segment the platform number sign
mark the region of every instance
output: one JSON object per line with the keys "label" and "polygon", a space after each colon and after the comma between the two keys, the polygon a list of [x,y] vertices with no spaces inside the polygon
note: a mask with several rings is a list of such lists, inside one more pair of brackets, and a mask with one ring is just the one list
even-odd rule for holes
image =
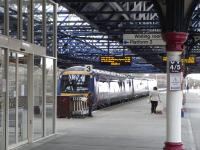
{"label": "platform number sign", "polygon": [[181,62],[179,61],[169,61],[169,67],[170,73],[180,73],[181,71]]}
{"label": "platform number sign", "polygon": [[91,65],[85,65],[85,71],[87,72],[91,72],[93,68],[93,66]]}
{"label": "platform number sign", "polygon": [[181,82],[182,82],[181,78],[182,74],[181,75],[182,67],[181,61],[169,61],[169,65],[170,79],[170,90],[172,91],[181,90]]}

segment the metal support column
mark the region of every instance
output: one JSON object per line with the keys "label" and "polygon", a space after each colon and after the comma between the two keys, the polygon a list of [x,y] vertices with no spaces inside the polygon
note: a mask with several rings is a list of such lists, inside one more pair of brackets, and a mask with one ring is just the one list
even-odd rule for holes
{"label": "metal support column", "polygon": [[[5,138],[3,142],[4,142],[4,149],[7,150],[8,148],[8,142],[9,138],[8,140],[9,122],[8,124],[9,116],[9,80],[8,82],[9,76],[8,70],[9,64],[9,49],[6,49],[5,52],[5,71],[6,87],[6,94],[5,111],[5,117],[4,121],[5,119],[4,128],[4,133],[3,133]],[[4,33],[5,35],[9,35],[9,11],[8,2],[9,1],[5,0],[4,3],[5,6],[3,7],[5,8],[4,13],[4,30],[5,28]]]}
{"label": "metal support column", "polygon": [[9,138],[8,140],[9,123],[8,124],[9,116],[9,80],[8,82],[9,76],[8,68],[9,66],[9,51],[7,48],[5,51],[5,63],[6,65],[5,70],[6,86],[6,94],[5,109],[5,116],[4,131],[3,133],[5,138],[4,141],[4,149],[7,150],[8,148],[8,142]]}
{"label": "metal support column", "polygon": [[46,46],[46,2],[47,4],[46,0],[43,0],[42,3],[42,26],[43,32],[42,37],[43,35],[43,42],[42,40],[43,43],[42,44],[45,48]]}
{"label": "metal support column", "polygon": [[[47,58],[43,57],[43,137],[47,136],[46,135],[46,59]],[[43,46],[46,47],[46,0],[42,0],[42,18],[43,22],[42,20],[43,32]]]}
{"label": "metal support column", "polygon": [[34,114],[33,107],[34,101],[33,103],[34,97],[33,99],[34,94],[34,90],[33,92],[34,86],[33,78],[34,62],[34,57],[33,55],[29,55],[28,60],[28,142],[31,143],[33,142],[33,120]]}
{"label": "metal support column", "polygon": [[29,6],[30,4],[29,8],[29,12],[30,14],[29,18],[29,22],[28,25],[29,23],[28,32],[28,40],[30,43],[34,43],[34,7],[33,9],[34,5],[34,0],[30,0]]}
{"label": "metal support column", "polygon": [[47,136],[46,135],[46,58],[43,58],[43,69],[44,67],[43,72],[43,137]]}
{"label": "metal support column", "polygon": [[[53,107],[54,111],[53,124],[53,133],[56,133],[56,127],[57,111],[57,59],[55,59],[54,62],[54,103]],[[57,58],[57,4],[55,4],[54,7],[54,57]]]}
{"label": "metal support column", "polygon": [[[176,62],[181,62],[181,56],[183,49],[183,45],[187,38],[187,33],[181,32],[169,32],[165,33],[164,37],[167,43],[167,58],[168,56],[167,65],[167,115],[167,138],[165,144],[164,150],[183,150],[183,146],[181,138],[181,111],[183,95],[181,86],[182,86],[181,82],[182,78],[182,74],[181,72],[175,73],[177,74],[170,73],[171,69],[178,70],[175,65],[171,67],[170,64],[171,62],[175,63]],[[173,81],[176,80],[178,80],[177,81]],[[172,77],[173,74],[173,79]]]}
{"label": "metal support column", "polygon": [[23,20],[22,15],[23,17],[22,12],[23,4],[22,0],[20,0],[16,3],[18,3],[18,7],[17,14],[18,18],[17,19],[18,23],[17,30],[17,35],[18,39],[22,39],[23,33],[22,34],[23,28],[23,23],[22,25]]}

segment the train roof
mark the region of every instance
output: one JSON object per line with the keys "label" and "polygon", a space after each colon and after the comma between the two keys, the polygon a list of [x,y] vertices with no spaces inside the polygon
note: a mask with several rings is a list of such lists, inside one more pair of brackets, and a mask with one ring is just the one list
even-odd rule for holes
{"label": "train roof", "polygon": [[[102,70],[96,69],[92,69],[92,71],[88,74],[92,74],[102,76],[109,77],[107,76],[112,77],[117,77],[119,80],[119,78],[124,79],[128,78],[131,79],[142,80],[146,80],[150,81],[154,79],[140,78],[136,78],[134,75],[130,74],[126,75],[128,74],[125,74],[113,72]],[[62,74],[66,71],[72,71],[75,72],[73,71],[81,72],[79,71],[84,71],[86,72],[85,68],[86,69],[84,66],[74,66],[69,68],[68,68],[63,71]]]}
{"label": "train roof", "polygon": [[[111,76],[115,77],[128,78],[127,75],[122,74],[114,72],[107,71],[103,70],[95,69],[91,69],[93,70],[89,73],[91,74],[100,75]],[[78,71],[76,72],[81,71],[85,71],[85,67],[83,66],[74,66],[69,68],[68,68],[63,71],[63,72],[68,71]]]}
{"label": "train roof", "polygon": [[64,70],[65,71],[85,71],[85,67],[83,66],[72,66],[74,67],[70,67]]}

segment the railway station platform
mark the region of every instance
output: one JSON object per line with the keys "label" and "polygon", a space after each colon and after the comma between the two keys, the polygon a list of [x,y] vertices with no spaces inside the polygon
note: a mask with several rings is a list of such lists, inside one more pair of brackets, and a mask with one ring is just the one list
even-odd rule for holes
{"label": "railway station platform", "polygon": [[[163,149],[165,138],[166,140],[166,128],[165,130],[166,122],[166,111],[162,114],[150,114],[150,105],[147,101],[147,98],[139,98],[138,100],[117,105],[94,112],[94,117],[90,118],[78,119],[57,119],[57,134],[45,140],[41,141],[19,148],[19,150],[159,150]],[[182,138],[185,150],[199,150],[200,130],[198,126],[200,122],[200,96],[196,90],[190,90],[186,96],[187,99],[185,109],[184,117],[182,117]],[[166,93],[161,91],[161,99],[165,105],[165,99]]]}

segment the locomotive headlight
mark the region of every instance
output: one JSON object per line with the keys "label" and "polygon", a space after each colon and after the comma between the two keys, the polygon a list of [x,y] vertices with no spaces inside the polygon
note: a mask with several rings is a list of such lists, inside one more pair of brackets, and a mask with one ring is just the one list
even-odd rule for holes
{"label": "locomotive headlight", "polygon": [[84,102],[86,102],[88,98],[86,97],[80,97],[80,100]]}
{"label": "locomotive headlight", "polygon": [[88,98],[86,97],[80,97],[76,96],[72,98],[74,99],[72,100],[77,101],[81,101],[86,102]]}

